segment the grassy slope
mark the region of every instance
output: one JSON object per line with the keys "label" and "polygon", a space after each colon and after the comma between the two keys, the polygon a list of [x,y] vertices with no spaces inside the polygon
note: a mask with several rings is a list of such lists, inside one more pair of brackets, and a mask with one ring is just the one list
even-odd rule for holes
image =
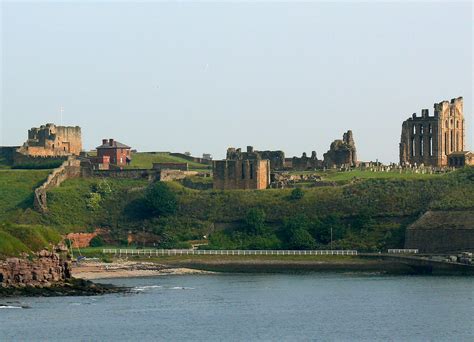
{"label": "grassy slope", "polygon": [[0,257],[17,256],[24,252],[28,253],[46,248],[51,244],[57,244],[61,239],[60,235],[54,229],[41,226],[15,225],[0,225]]}
{"label": "grassy slope", "polygon": [[44,182],[51,170],[0,170],[0,219],[4,219],[12,217],[15,213],[15,209],[24,209],[32,206],[33,202],[33,190]]}
{"label": "grassy slope", "polygon": [[130,165],[125,168],[140,169],[148,169],[152,168],[153,163],[163,162],[182,163],[188,163],[190,169],[205,169],[209,166],[198,163],[192,162],[182,158],[172,156],[168,153],[164,152],[150,153],[143,152],[139,153],[133,153],[131,165]]}
{"label": "grassy slope", "polygon": [[392,172],[378,172],[355,170],[344,172],[338,172],[333,170],[324,171],[316,172],[312,171],[294,172],[289,172],[292,174],[313,174],[321,176],[323,180],[340,182],[341,181],[349,181],[355,179],[392,179],[390,180],[403,179],[409,180],[418,179],[422,179],[422,180],[439,178],[445,176],[442,174],[425,174],[409,172],[402,172],[402,173],[394,171]]}

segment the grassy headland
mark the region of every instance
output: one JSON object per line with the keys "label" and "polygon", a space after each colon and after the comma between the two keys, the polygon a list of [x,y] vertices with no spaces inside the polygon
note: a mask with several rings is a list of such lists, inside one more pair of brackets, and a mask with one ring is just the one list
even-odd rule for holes
{"label": "grassy headland", "polygon": [[[174,182],[168,183],[163,187],[150,192],[150,184],[145,180],[83,178],[66,181],[60,187],[48,192],[48,213],[41,215],[30,210],[33,190],[46,176],[46,171],[0,171],[0,183],[6,185],[1,188],[0,208],[4,208],[1,214],[3,219],[18,224],[32,224],[50,226],[62,233],[73,231],[91,231],[97,228],[104,228],[110,231],[104,242],[111,244],[126,244],[127,235],[131,232],[135,239],[134,245],[155,246],[161,248],[181,248],[190,247],[190,241],[204,239],[207,245],[200,248],[225,249],[297,249],[330,248],[332,233],[332,248],[355,249],[362,251],[373,251],[403,247],[405,228],[427,210],[474,209],[474,168],[466,168],[448,174],[432,175],[389,173],[362,171],[338,173],[328,172],[323,175],[323,180],[338,179],[337,185],[305,188],[296,196],[293,189],[272,189],[257,191],[230,191],[194,190]],[[167,194],[165,202],[160,202],[164,189]],[[165,212],[159,209],[163,206],[170,208]],[[170,200],[175,204],[168,206]]]}

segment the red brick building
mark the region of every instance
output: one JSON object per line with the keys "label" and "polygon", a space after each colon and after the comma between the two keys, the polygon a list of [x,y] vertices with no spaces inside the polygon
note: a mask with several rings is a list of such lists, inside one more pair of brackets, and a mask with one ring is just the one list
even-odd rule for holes
{"label": "red brick building", "polygon": [[131,147],[128,146],[112,139],[106,140],[108,139],[102,139],[102,145],[97,147],[97,158],[102,161],[104,157],[109,157],[109,161],[111,165],[124,166],[130,163],[131,159]]}

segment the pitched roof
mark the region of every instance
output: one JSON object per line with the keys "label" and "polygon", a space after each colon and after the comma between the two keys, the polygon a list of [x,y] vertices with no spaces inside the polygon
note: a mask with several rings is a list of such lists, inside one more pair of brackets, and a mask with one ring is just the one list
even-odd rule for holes
{"label": "pitched roof", "polygon": [[109,143],[103,144],[95,148],[98,149],[110,149],[121,148],[128,149],[132,148],[128,146],[117,141],[113,141],[113,147],[112,145],[111,147]]}
{"label": "pitched roof", "polygon": [[474,229],[474,209],[468,209],[466,210],[460,210],[438,211],[428,211],[424,214],[416,221],[407,228],[409,229],[434,229],[432,230],[441,229]]}

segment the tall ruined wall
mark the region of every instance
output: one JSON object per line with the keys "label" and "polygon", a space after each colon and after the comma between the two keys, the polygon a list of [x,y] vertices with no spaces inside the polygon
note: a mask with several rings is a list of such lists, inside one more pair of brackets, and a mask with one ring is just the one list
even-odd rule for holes
{"label": "tall ruined wall", "polygon": [[291,160],[291,168],[294,170],[304,171],[305,170],[321,168],[323,163],[323,162],[317,159],[316,151],[312,151],[311,157],[307,157],[306,153],[304,152],[300,158],[294,156]]}
{"label": "tall ruined wall", "polygon": [[222,160],[222,161],[213,161],[213,188],[222,190],[231,189],[265,189],[269,186],[270,180],[270,162],[267,160]]}
{"label": "tall ruined wall", "polygon": [[53,171],[48,177],[46,181],[39,187],[35,189],[34,196],[34,206],[38,211],[43,212],[47,212],[47,192],[51,189],[60,185],[64,181],[71,178],[77,177],[81,176],[80,161],[73,157],[69,157],[61,166],[53,170]]}
{"label": "tall ruined wall", "polygon": [[55,253],[43,250],[31,259],[27,258],[8,258],[5,260],[0,260],[0,286],[4,287],[15,286],[49,286],[55,282],[60,282],[71,278],[71,269],[68,262],[61,259],[59,255]]}
{"label": "tall ruined wall", "polygon": [[408,119],[402,123],[402,128],[399,148],[400,164],[405,165],[423,164],[429,166],[439,167],[448,165],[448,155],[453,152],[461,151],[465,151],[465,121],[463,111],[463,97],[450,100],[452,102],[444,101],[434,104],[434,115],[430,117],[428,109],[423,109],[421,117],[418,117],[415,113]]}
{"label": "tall ruined wall", "polygon": [[357,165],[357,158],[355,142],[354,141],[352,131],[348,130],[347,132],[343,134],[343,140],[336,140],[330,144],[330,148],[328,152],[324,154],[324,166],[329,168],[336,167],[338,168],[343,167],[353,167]]}

